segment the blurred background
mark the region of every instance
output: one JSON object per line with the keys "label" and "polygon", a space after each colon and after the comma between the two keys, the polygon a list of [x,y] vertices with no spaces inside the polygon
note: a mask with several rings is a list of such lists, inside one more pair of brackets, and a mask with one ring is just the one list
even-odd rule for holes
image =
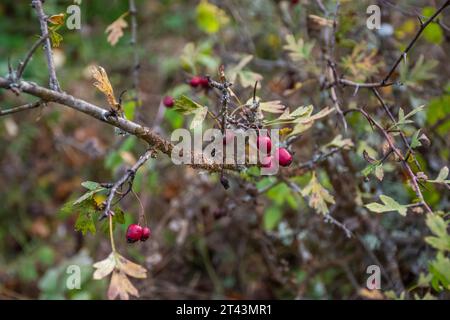
{"label": "blurred background", "polygon": [[[126,220],[115,229],[116,245],[121,254],[147,267],[148,279],[133,281],[143,299],[358,299],[388,297],[422,298],[428,293],[439,298],[448,298],[448,291],[438,285],[450,280],[447,258],[440,260],[441,273],[430,267],[436,257],[436,250],[425,242],[424,237],[432,233],[425,223],[425,215],[418,211],[402,216],[395,212],[381,214],[368,211],[363,205],[377,200],[380,194],[388,194],[400,203],[411,203],[415,196],[397,162],[386,161],[382,182],[374,176],[364,177],[364,150],[372,157],[381,159],[383,140],[359,114],[348,116],[349,130],[343,137],[353,140],[351,149],[337,152],[311,169],[292,178],[302,189],[310,182],[314,171],[321,184],[334,197],[335,203],[327,203],[331,214],[354,234],[349,238],[341,227],[324,219],[289,183],[266,177],[249,170],[238,176],[229,176],[231,189],[223,189],[217,175],[173,165],[168,157],[163,155],[149,161],[137,174],[133,188],[143,205],[152,234],[150,241],[126,244],[125,231],[128,224],[137,222],[140,204],[131,193],[120,203]],[[156,129],[166,138],[174,129],[190,125],[186,117],[161,105],[162,97],[186,95],[205,105],[215,105],[218,97],[213,91],[189,86],[190,79],[195,75],[217,77],[217,68],[222,64],[240,75],[232,89],[245,101],[252,97],[254,81],[259,80],[258,96],[264,101],[277,100],[290,107],[313,104],[316,112],[332,104],[327,89],[320,86],[325,75],[323,54],[329,29],[308,16],[313,15],[330,19],[336,8],[335,0],[311,1],[232,0],[210,1],[178,0],[136,1],[138,29],[136,48],[131,45],[130,14],[123,17],[128,25],[115,45],[108,42],[105,29],[129,10],[128,1],[85,1],[81,1],[81,30],[70,30],[64,25],[56,31],[63,37],[59,47],[53,49],[57,74],[63,91],[107,109],[107,102],[94,86],[89,67],[97,64],[105,68],[117,95],[125,89],[124,106],[127,117]],[[44,107],[0,118],[0,299],[105,299],[108,282],[92,280],[93,264],[109,255],[110,246],[104,223],[94,220],[95,234],[74,230],[81,210],[64,210],[64,204],[74,200],[86,191],[81,185],[82,181],[113,182],[143,153],[145,145],[132,136],[116,136],[112,127],[66,107],[51,103]],[[427,106],[405,130],[410,137],[419,127],[430,141],[430,145],[419,147],[416,156],[426,174],[433,178],[449,163],[450,91],[448,54],[450,32],[445,24],[450,14],[448,10],[428,28],[393,76],[404,84],[379,90],[397,114],[399,106],[408,112],[421,105]],[[337,68],[346,78],[363,82],[381,79],[420,27],[416,16],[429,17],[443,1],[340,1],[335,53]],[[39,22],[28,1],[3,0],[0,4],[0,75],[7,75],[9,61],[15,68],[40,34]],[[313,159],[324,150],[324,146],[345,131],[334,114],[318,121],[294,143],[294,168]],[[343,110],[362,105],[385,126],[389,121],[368,89],[342,88],[339,92]],[[48,76],[44,51],[39,48],[25,71],[23,79],[47,86]],[[449,191],[445,186],[427,183],[423,190],[426,200],[434,210],[449,210]],[[382,293],[365,291],[368,265],[379,265],[382,271]],[[65,284],[67,265],[83,266],[81,290],[68,290]],[[36,100],[24,93],[17,97],[5,90],[0,90],[0,109]],[[367,6],[376,3],[381,7],[381,30],[369,30],[366,26]],[[63,13],[75,2],[46,0],[43,8],[48,15]],[[135,104],[132,71],[136,51],[139,58],[139,94],[141,105]],[[293,60],[286,48],[286,36],[291,34],[305,42],[297,47],[299,58]],[[248,63],[238,66],[248,54],[254,57]]]}

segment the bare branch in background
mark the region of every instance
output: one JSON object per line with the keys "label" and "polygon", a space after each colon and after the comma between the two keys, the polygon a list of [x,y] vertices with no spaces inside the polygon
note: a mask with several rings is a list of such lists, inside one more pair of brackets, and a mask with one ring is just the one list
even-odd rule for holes
{"label": "bare branch in background", "polygon": [[49,32],[47,22],[47,17],[44,12],[41,0],[33,0],[32,5],[35,9],[37,13],[39,19],[41,31],[42,38],[45,39],[44,44],[44,48],[47,61],[48,70],[49,74],[49,87],[53,90],[57,91],[61,91],[59,83],[57,79],[55,67],[53,57],[51,43],[50,39],[48,36]]}
{"label": "bare branch in background", "polygon": [[139,73],[140,65],[138,48],[137,43],[137,30],[138,26],[137,21],[137,12],[136,5],[134,0],[129,0],[129,10],[131,18],[131,37],[130,44],[133,49],[133,57],[132,76],[134,95],[135,106],[137,109],[140,105],[139,90]]}
{"label": "bare branch in background", "polygon": [[0,109],[0,117],[3,116],[19,112],[36,108],[42,105],[43,105],[43,101],[42,100],[35,102],[26,104],[12,108],[8,109]]}

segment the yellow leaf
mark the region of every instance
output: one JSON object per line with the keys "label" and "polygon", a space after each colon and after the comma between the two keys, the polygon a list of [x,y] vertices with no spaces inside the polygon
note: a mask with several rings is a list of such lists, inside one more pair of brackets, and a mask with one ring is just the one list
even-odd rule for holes
{"label": "yellow leaf", "polygon": [[121,300],[129,300],[129,294],[134,296],[139,297],[139,293],[137,289],[132,284],[124,273],[116,269],[113,273],[107,295],[109,300],[113,300],[119,296]]}
{"label": "yellow leaf", "polygon": [[124,18],[127,14],[124,14],[121,16],[107,27],[105,31],[108,35],[107,40],[112,46],[115,46],[119,40],[123,35],[123,29],[125,29],[128,25]]}
{"label": "yellow leaf", "polygon": [[196,21],[199,28],[204,31],[211,34],[219,31],[221,27],[225,25],[229,22],[229,18],[223,10],[213,4],[210,3],[206,0],[202,0],[198,5],[196,9]]}
{"label": "yellow leaf", "polygon": [[335,202],[334,198],[320,183],[316,177],[315,171],[313,172],[312,177],[310,181],[306,187],[302,191],[302,196],[309,196],[309,206],[316,210],[317,212],[325,215],[329,213],[329,210],[326,203],[334,204]]}
{"label": "yellow leaf", "polygon": [[113,88],[112,87],[107,74],[105,70],[100,66],[92,66],[91,71],[93,78],[97,81],[93,83],[106,97],[110,106],[113,108],[118,109],[118,104],[114,96]]}

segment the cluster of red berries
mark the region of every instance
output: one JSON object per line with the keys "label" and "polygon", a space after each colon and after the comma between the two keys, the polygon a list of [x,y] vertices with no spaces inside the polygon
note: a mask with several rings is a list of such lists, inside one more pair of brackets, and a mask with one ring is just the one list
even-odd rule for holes
{"label": "cluster of red berries", "polygon": [[146,227],[141,227],[140,225],[136,224],[130,224],[128,227],[126,234],[127,242],[132,243],[139,241],[139,240],[144,242],[145,241],[150,237],[151,233],[150,228]]}
{"label": "cluster of red berries", "polygon": [[[289,166],[292,162],[293,158],[289,151],[286,148],[280,147],[275,150],[274,156],[267,155],[262,159],[260,161],[262,167],[266,168],[270,168],[274,165],[274,161],[277,161],[279,165],[285,167]],[[265,146],[266,154],[270,154],[272,149],[272,142],[269,136],[257,136],[257,147],[259,150],[261,146]],[[226,130],[225,135],[223,138],[223,144],[230,143],[234,139],[235,135],[232,130]]]}
{"label": "cluster of red berries", "polygon": [[[289,151],[286,148],[280,147],[275,150],[275,156],[266,156],[260,161],[263,168],[270,168],[274,165],[274,161],[277,161],[279,165],[285,167],[289,166],[292,162],[293,158]],[[266,136],[258,136],[257,141],[257,148],[260,149],[260,147],[265,145],[265,148],[268,155],[272,151],[272,143],[270,137]]]}
{"label": "cluster of red berries", "polygon": [[200,86],[201,87],[205,89],[209,88],[209,84],[208,79],[207,77],[199,76],[195,76],[191,78],[189,83],[191,87],[196,88]]}

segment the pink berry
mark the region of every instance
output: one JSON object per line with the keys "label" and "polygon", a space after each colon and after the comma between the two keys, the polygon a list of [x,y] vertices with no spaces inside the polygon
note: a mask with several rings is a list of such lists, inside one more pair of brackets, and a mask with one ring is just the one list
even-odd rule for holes
{"label": "pink berry", "polygon": [[202,78],[198,76],[193,76],[195,77],[192,77],[189,84],[192,86],[190,87],[195,87],[193,88],[200,86],[202,82]]}
{"label": "pink berry", "polygon": [[175,101],[173,97],[171,96],[165,96],[163,100],[163,104],[168,108],[170,108],[174,106]]}
{"label": "pink berry", "polygon": [[260,149],[262,145],[263,149],[265,145],[266,154],[267,153],[268,155],[271,151],[271,149],[272,145],[270,137],[266,136],[258,136],[257,141],[257,148]]}
{"label": "pink berry", "polygon": [[151,232],[150,228],[146,227],[145,227],[143,228],[142,229],[142,234],[140,238],[141,241],[145,241],[150,237],[151,233]]}
{"label": "pink berry", "polygon": [[263,157],[260,162],[261,162],[261,166],[268,169],[272,168],[274,164],[274,160],[272,156],[265,156],[267,157]]}
{"label": "pink berry", "polygon": [[135,224],[131,224],[128,228],[126,234],[127,241],[130,243],[133,243],[141,239],[143,231],[142,227],[139,225]]}
{"label": "pink berry", "polygon": [[292,156],[289,152],[289,151],[284,148],[278,148],[276,151],[276,152],[275,156],[278,161],[279,165],[284,167],[289,166],[292,162]]}

